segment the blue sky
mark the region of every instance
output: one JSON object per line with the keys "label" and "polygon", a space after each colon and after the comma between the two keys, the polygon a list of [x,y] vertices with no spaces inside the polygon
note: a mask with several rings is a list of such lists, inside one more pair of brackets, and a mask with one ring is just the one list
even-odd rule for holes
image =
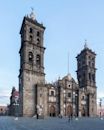
{"label": "blue sky", "polygon": [[72,76],[76,79],[76,72],[77,66],[76,57],[79,52],[83,49],[85,39],[87,39],[88,47],[97,53],[96,62],[97,73],[96,74],[96,81],[98,92],[98,97],[104,96],[104,87],[103,83],[104,67],[104,14],[104,1],[102,0],[51,0],[13,0],[1,0],[0,3],[0,46],[1,44],[0,51],[0,104],[5,104],[9,103],[9,96],[11,92],[12,87],[14,86],[18,89],[18,78],[20,61],[19,56],[20,41],[20,37],[19,33],[23,17],[31,12],[31,7],[33,7],[38,22],[42,22],[46,28],[44,38],[44,44],[46,48],[45,55],[45,67],[46,79],[49,83],[55,80],[60,76],[61,78],[67,74],[68,66],[68,52],[69,54],[69,70]]}

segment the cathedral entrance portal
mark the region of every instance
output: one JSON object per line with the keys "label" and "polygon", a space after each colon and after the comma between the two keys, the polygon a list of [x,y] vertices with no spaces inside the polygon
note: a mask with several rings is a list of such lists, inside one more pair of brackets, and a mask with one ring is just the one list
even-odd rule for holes
{"label": "cathedral entrance portal", "polygon": [[66,111],[66,116],[72,115],[72,106],[70,105],[68,105]]}
{"label": "cathedral entrance portal", "polygon": [[55,117],[56,115],[55,111],[55,107],[53,105],[51,106],[50,107],[50,111],[49,112],[51,117]]}

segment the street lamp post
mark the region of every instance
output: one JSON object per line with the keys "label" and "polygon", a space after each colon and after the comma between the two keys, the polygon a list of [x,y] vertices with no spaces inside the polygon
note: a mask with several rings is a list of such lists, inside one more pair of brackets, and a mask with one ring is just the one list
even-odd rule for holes
{"label": "street lamp post", "polygon": [[99,106],[100,108],[100,117],[102,120],[102,98],[100,98]]}
{"label": "street lamp post", "polygon": [[76,91],[76,88],[74,88],[75,84],[74,86],[74,81],[72,79],[72,119],[74,115],[76,118],[77,114],[77,104],[78,106],[77,101],[78,95]]}
{"label": "street lamp post", "polygon": [[103,114],[104,111],[103,106],[104,108],[103,104],[104,106],[103,102],[104,104],[103,100],[104,102],[104,97],[97,98],[99,99],[99,103],[98,101],[99,105],[99,116],[101,120],[103,120],[104,112]]}
{"label": "street lamp post", "polygon": [[76,92],[75,97],[75,115],[77,118],[78,114],[78,94]]}
{"label": "street lamp post", "polygon": [[75,117],[76,115],[75,119],[78,120],[78,93],[76,93],[75,96],[75,102],[76,110],[76,114]]}
{"label": "street lamp post", "polygon": [[77,112],[77,104],[78,106],[77,101],[78,94],[74,91],[72,95],[72,107],[73,111],[72,114],[74,115],[71,115],[76,117],[78,115]]}
{"label": "street lamp post", "polygon": [[66,117],[66,91],[64,89],[63,93],[64,91],[64,114]]}
{"label": "street lamp post", "polygon": [[15,120],[18,120],[18,115],[19,109],[18,111],[19,106],[18,108],[19,104],[19,92],[15,90],[13,94],[14,96],[14,104],[13,104],[15,107],[15,118],[16,116]]}
{"label": "street lamp post", "polygon": [[15,118],[16,116],[15,120],[18,120],[18,107],[19,109],[18,97],[15,97],[15,104],[14,102],[15,108]]}

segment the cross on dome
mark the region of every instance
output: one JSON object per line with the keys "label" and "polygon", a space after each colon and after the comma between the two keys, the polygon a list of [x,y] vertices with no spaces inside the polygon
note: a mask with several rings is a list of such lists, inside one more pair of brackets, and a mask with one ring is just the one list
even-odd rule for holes
{"label": "cross on dome", "polygon": [[85,40],[84,49],[87,49],[88,48],[87,41],[88,40]]}

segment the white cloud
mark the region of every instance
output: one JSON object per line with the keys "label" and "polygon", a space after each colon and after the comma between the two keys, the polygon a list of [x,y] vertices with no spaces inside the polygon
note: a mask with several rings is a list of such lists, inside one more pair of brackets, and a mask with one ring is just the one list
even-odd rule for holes
{"label": "white cloud", "polygon": [[8,105],[4,103],[0,103],[0,106],[6,106]]}
{"label": "white cloud", "polygon": [[0,90],[0,97],[10,97],[10,95],[11,91],[9,90]]}
{"label": "white cloud", "polygon": [[8,103],[9,105],[10,99],[11,90],[6,90],[0,89],[0,106],[7,106]]}

